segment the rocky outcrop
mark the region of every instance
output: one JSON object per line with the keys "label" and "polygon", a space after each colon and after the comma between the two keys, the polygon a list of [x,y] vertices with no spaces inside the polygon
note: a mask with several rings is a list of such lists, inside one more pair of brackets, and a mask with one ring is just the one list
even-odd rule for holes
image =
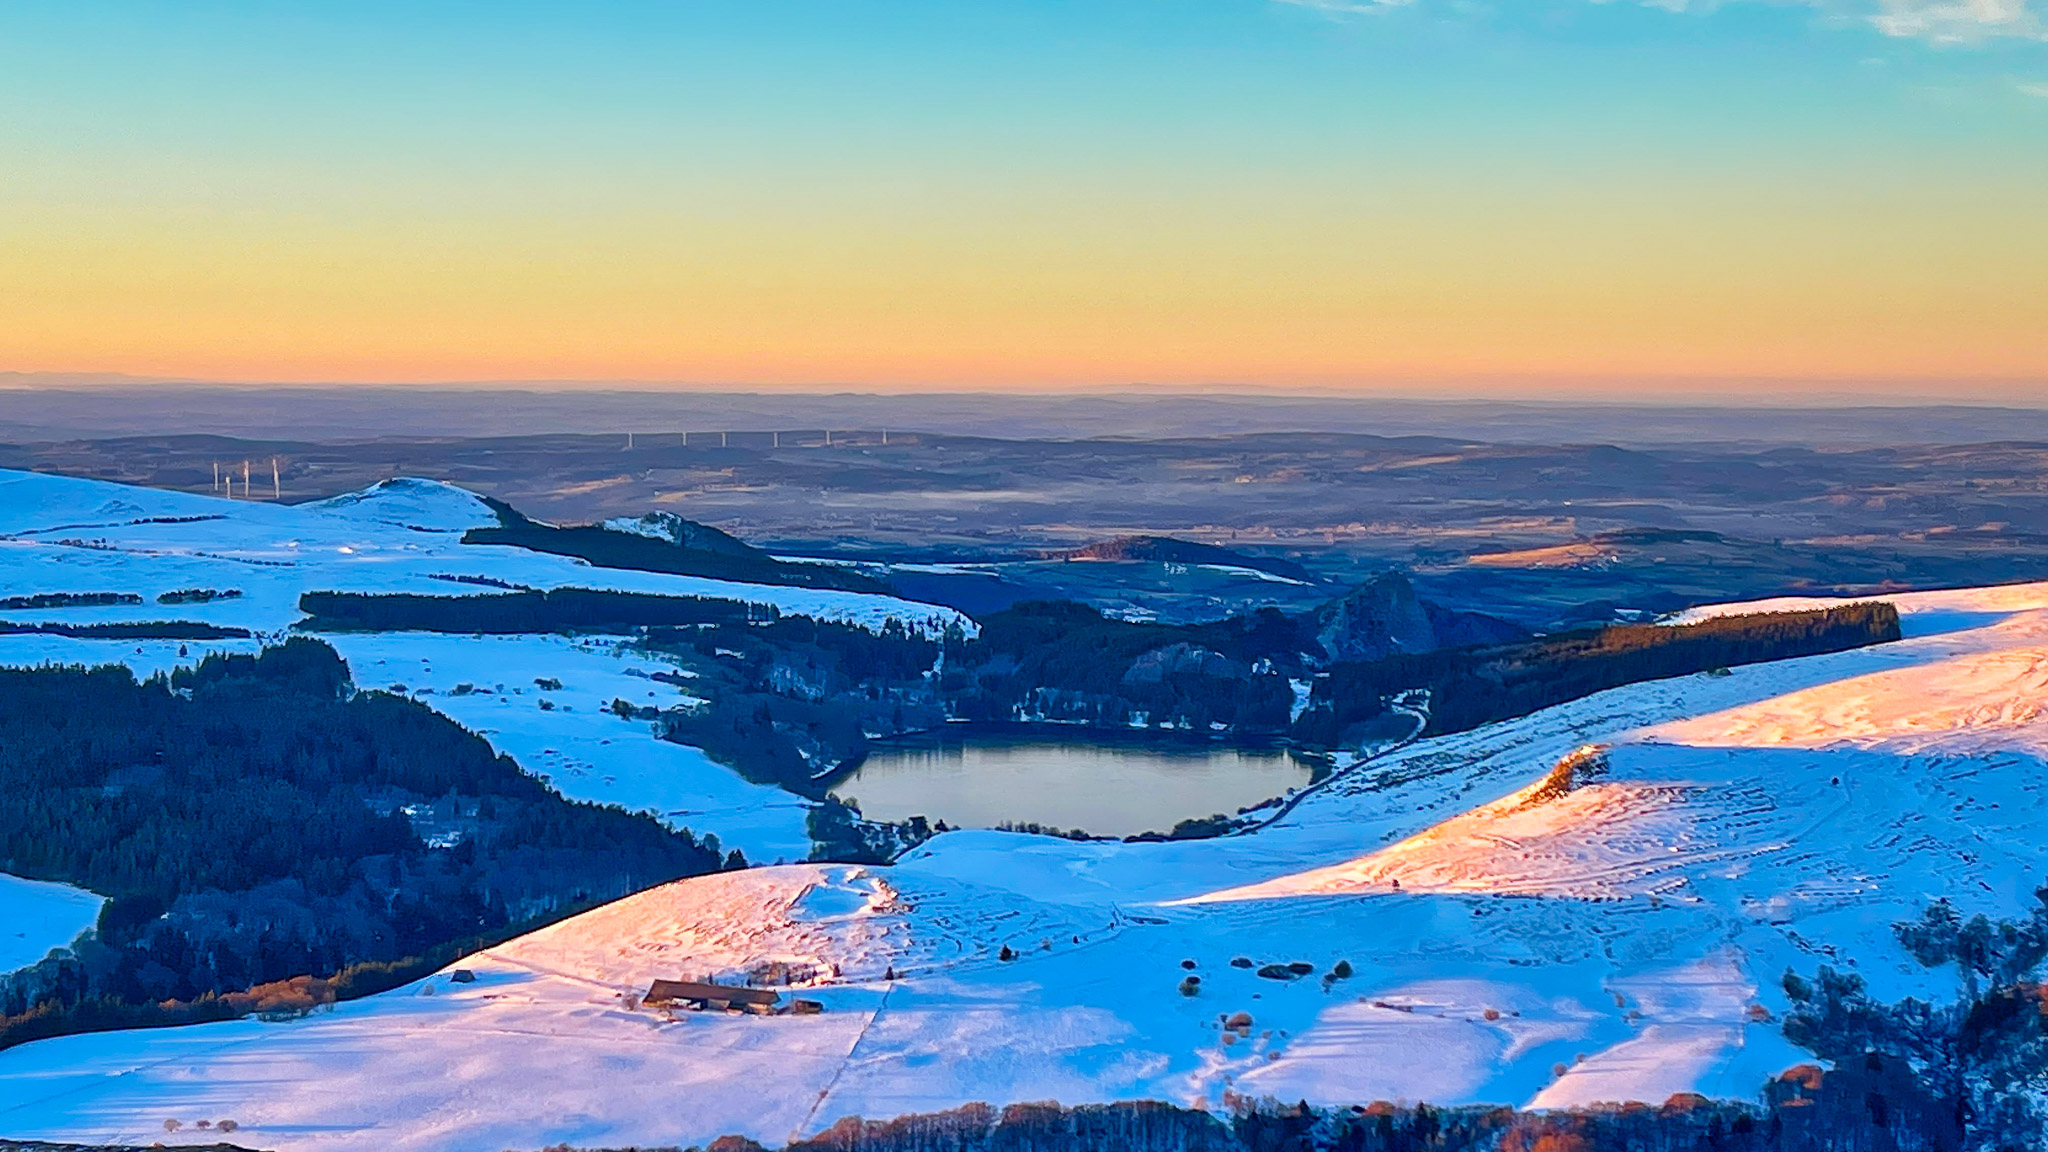
{"label": "rocky outcrop", "polygon": [[665,511],[656,511],[637,517],[620,517],[605,522],[604,527],[614,531],[625,532],[665,541],[683,548],[729,556],[766,556],[762,551],[720,530]]}
{"label": "rocky outcrop", "polygon": [[1310,632],[1329,662],[1374,660],[1398,653],[1419,653],[1444,648],[1516,642],[1527,638],[1529,633],[1510,622],[1479,613],[1453,611],[1419,598],[1406,576],[1391,571],[1318,608],[1306,617]]}

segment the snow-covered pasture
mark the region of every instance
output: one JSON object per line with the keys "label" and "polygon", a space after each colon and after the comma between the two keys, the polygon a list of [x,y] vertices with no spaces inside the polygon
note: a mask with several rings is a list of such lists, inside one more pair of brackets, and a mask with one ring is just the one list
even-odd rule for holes
{"label": "snow-covered pasture", "polygon": [[[1163,844],[1081,843],[989,832],[948,833],[890,869],[802,865],[699,878],[637,895],[461,962],[480,979],[458,986],[446,974],[304,1020],[54,1039],[0,1054],[0,1131],[87,1140],[154,1139],[165,1120],[233,1116],[250,1142],[281,1149],[490,1149],[547,1144],[694,1144],[731,1131],[775,1143],[854,1113],[878,1117],[984,1100],[1157,1098],[1215,1105],[1227,1091],[1340,1104],[1382,1099],[1554,1106],[1695,1092],[1748,1098],[1765,1078],[1804,1057],[1779,1035],[1780,974],[1829,964],[1854,969],[1883,997],[1945,994],[1951,974],[1922,970],[1899,950],[1889,926],[1945,895],[1965,913],[2017,914],[2048,870],[2039,670],[2048,667],[2048,585],[1901,599],[1911,638],[1894,645],[1622,688],[1518,720],[1403,748],[1312,795],[1284,819],[1249,836]],[[817,967],[822,1015],[768,1018],[648,1011],[629,1006],[651,978],[732,978],[770,960]],[[1607,771],[1559,797],[1529,791],[1563,755],[1586,743],[1608,744]],[[1301,979],[1266,978],[1262,965],[1307,963]]]}

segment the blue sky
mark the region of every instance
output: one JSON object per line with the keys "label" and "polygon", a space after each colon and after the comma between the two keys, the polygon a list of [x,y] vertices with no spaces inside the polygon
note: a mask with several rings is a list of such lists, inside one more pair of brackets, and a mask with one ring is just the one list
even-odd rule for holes
{"label": "blue sky", "polygon": [[1294,3],[1266,0],[926,3],[429,3],[11,3],[0,16],[0,239],[17,254],[0,272],[1,368],[270,378],[503,376],[1020,385],[1149,380],[1383,385],[1415,380],[1700,377],[2036,380],[2048,367],[2039,259],[2048,241],[2048,30],[2021,0],[1859,3]]}

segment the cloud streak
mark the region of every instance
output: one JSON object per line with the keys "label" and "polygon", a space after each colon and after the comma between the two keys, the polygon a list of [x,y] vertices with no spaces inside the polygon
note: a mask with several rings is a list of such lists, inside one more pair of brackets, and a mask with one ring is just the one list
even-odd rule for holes
{"label": "cloud streak", "polygon": [[1367,15],[1380,13],[1392,9],[1410,6],[1416,0],[1277,0],[1277,2],[1333,13]]}
{"label": "cloud streak", "polygon": [[[2048,22],[2031,6],[2036,0],[1782,0],[1814,8],[1837,20],[1873,29],[1886,36],[1944,44],[1971,44],[1997,39],[2023,39],[2048,41]],[[1411,5],[1417,0],[1276,0],[1285,3],[1335,14],[1369,15]],[[1634,0],[1642,5],[1674,12],[1708,12],[1721,7],[1725,0]],[[1591,0],[1597,4],[1613,0]]]}
{"label": "cloud streak", "polygon": [[2041,18],[2029,8],[2028,0],[1879,0],[1877,12],[1868,16],[1869,22],[1885,35],[1944,43],[1965,43],[2003,37],[2048,40]]}

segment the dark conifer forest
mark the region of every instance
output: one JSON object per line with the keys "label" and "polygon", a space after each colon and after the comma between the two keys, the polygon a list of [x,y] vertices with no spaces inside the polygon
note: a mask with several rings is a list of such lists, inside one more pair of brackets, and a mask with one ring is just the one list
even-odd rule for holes
{"label": "dark conifer forest", "polygon": [[309,631],[420,631],[461,634],[590,633],[630,633],[644,627],[671,627],[735,623],[774,618],[775,608],[724,599],[643,594],[572,588],[546,590],[523,589],[504,593],[439,596],[412,594],[376,594],[318,591],[301,594],[299,607],[308,617],[298,626]]}
{"label": "dark conifer forest", "polygon": [[353,690],[345,663],[325,644],[299,637],[257,655],[213,656],[194,667],[138,683],[126,668],[0,670],[0,871],[72,883],[109,897],[96,936],[71,955],[0,981],[0,1013],[10,1017],[205,998],[300,976],[325,977],[363,964],[402,968],[410,958],[448,954],[451,945],[526,927],[663,882],[721,868],[717,846],[665,828],[650,817],[561,798],[457,724],[406,698]]}

